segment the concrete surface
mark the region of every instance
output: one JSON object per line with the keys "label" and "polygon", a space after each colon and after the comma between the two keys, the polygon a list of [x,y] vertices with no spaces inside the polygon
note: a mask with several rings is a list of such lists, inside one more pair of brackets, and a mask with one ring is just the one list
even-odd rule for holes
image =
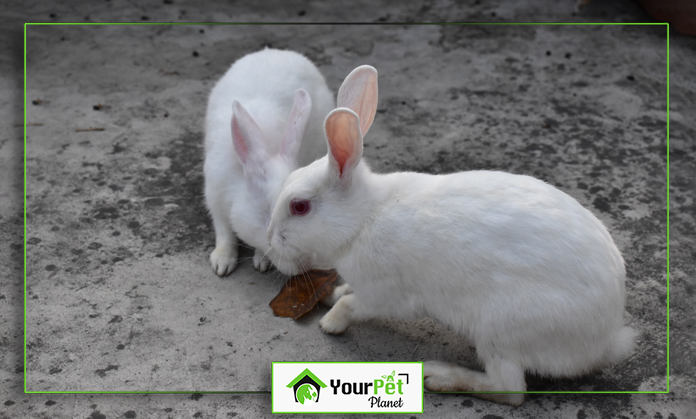
{"label": "concrete surface", "polygon": [[[298,321],[273,317],[268,305],[284,280],[278,273],[260,274],[252,269],[251,252],[230,277],[218,279],[206,261],[215,239],[202,200],[202,131],[205,103],[210,87],[236,58],[267,45],[299,51],[317,63],[334,92],[347,73],[359,64],[373,64],[381,74],[378,116],[366,140],[365,155],[377,171],[416,170],[437,173],[473,169],[494,169],[533,175],[556,185],[589,207],[609,228],[627,264],[627,322],[641,332],[635,355],[614,367],[578,379],[552,380],[528,376],[529,390],[661,391],[666,389],[666,201],[666,28],[643,26],[258,26],[32,26],[27,30],[27,308],[27,389],[33,391],[269,391],[271,360],[414,361],[438,359],[476,367],[474,351],[462,339],[433,322],[370,321],[338,337],[321,334],[317,322],[326,309],[322,307]],[[566,2],[500,2],[365,3],[353,7],[350,20],[343,9],[323,3],[279,3],[273,9],[202,2],[150,3],[138,10],[115,1],[102,4],[31,3],[5,8],[1,39],[7,52],[0,56],[4,129],[0,139],[2,234],[0,305],[3,397],[0,401],[0,417],[270,417],[270,395],[22,395],[22,202],[21,21],[387,21],[649,21],[631,1],[589,6],[577,16]],[[501,406],[462,395],[425,395],[425,417],[640,417],[687,418],[696,416],[694,366],[694,255],[696,92],[696,39],[671,34],[670,147],[671,393],[662,395],[531,395],[520,409]]]}

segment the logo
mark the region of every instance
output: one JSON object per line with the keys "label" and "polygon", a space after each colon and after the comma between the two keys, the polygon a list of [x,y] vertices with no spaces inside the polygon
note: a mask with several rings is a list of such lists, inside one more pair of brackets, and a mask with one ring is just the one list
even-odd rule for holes
{"label": "logo", "polygon": [[423,363],[417,362],[273,362],[271,370],[272,378],[272,413],[423,413]]}
{"label": "logo", "polygon": [[306,369],[285,387],[292,387],[294,392],[295,402],[305,405],[311,402],[318,402],[321,389],[327,387],[319,378],[308,369]]}

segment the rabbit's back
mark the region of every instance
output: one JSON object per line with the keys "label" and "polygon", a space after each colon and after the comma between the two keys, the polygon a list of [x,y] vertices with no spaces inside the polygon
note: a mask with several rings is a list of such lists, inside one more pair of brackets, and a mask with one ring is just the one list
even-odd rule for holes
{"label": "rabbit's back", "polygon": [[[615,277],[624,277],[623,261],[606,228],[592,213],[567,194],[552,186],[532,177],[492,171],[473,171],[439,176],[411,173],[379,176],[385,184],[385,200],[377,209],[378,215],[372,225],[371,234],[374,242],[385,240],[393,244],[401,241],[400,252],[404,254],[419,253],[432,264],[456,267],[464,257],[479,274],[483,271],[493,274],[509,271],[509,275],[518,276],[525,272],[533,273],[537,281],[552,281],[564,287],[576,286],[572,281],[560,282],[553,277],[561,271],[573,272],[578,281],[591,283],[597,271],[607,270]],[[433,254],[423,252],[429,249],[439,250]],[[379,239],[374,239],[374,234],[381,234]]]}

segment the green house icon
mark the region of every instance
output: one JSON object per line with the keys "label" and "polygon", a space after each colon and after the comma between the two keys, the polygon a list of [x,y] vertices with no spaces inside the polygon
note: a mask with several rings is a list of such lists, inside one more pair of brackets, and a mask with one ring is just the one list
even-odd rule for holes
{"label": "green house icon", "polygon": [[292,381],[286,386],[289,388],[293,387],[293,392],[295,396],[295,401],[304,404],[311,402],[318,402],[320,390],[328,386],[321,381],[321,380],[308,369],[305,369]]}

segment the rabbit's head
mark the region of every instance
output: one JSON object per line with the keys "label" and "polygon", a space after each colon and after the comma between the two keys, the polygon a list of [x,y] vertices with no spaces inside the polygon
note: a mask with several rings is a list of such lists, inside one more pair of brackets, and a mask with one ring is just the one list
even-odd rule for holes
{"label": "rabbit's head", "polygon": [[308,255],[320,260],[331,261],[346,243],[359,232],[369,214],[373,200],[364,187],[369,169],[362,159],[362,131],[366,132],[369,128],[369,123],[361,125],[359,116],[349,108],[337,108],[328,115],[325,122],[325,129],[329,150],[327,156],[293,172],[287,179],[279,196],[268,229],[268,240],[275,252],[283,255],[285,259],[295,264],[295,270],[288,272],[279,267],[282,272],[289,273],[311,268],[312,260]]}
{"label": "rabbit's head", "polygon": [[[338,107],[348,108],[356,112],[349,111],[357,122],[359,116],[361,123],[355,138],[359,139],[360,156],[362,152],[362,135],[368,131],[376,115],[378,94],[377,71],[369,65],[363,65],[353,70],[346,78],[338,91],[337,100]],[[273,229],[267,221],[268,240],[260,248],[268,252],[269,257],[278,270],[286,274],[294,275],[315,267],[330,268],[330,260],[325,248],[318,248],[313,245],[314,233],[306,232],[306,246],[286,246],[277,241],[280,235],[274,236],[271,233]],[[320,193],[327,193],[327,197],[331,196],[330,190],[321,188],[330,186],[323,181],[330,173],[325,170],[328,164],[337,164],[331,153],[327,156],[291,174],[285,172],[285,185],[294,185],[302,188],[298,179],[306,179],[304,192],[312,191],[317,199]],[[341,125],[333,122],[340,120],[337,116],[326,119],[325,126],[332,130],[328,138],[329,150],[333,150],[331,137],[339,139],[338,132],[345,128]],[[295,213],[294,217],[302,217],[301,211],[312,212],[311,199],[300,199],[292,203]],[[324,233],[331,234],[336,232],[324,231],[326,225],[315,226],[317,236],[323,237]],[[276,199],[281,196],[282,182],[273,185]],[[342,159],[341,149],[344,145],[335,145],[334,150]],[[312,216],[292,227],[302,228]],[[290,211],[290,201],[282,203],[282,207]],[[279,218],[283,214],[287,216],[289,212],[278,211]],[[330,114],[343,115],[343,111],[339,112],[334,111]],[[343,164],[348,174],[348,165]],[[355,163],[360,161],[359,155]],[[271,211],[267,216],[271,219]],[[334,216],[340,217],[340,212]],[[306,203],[307,207],[301,207]]]}

